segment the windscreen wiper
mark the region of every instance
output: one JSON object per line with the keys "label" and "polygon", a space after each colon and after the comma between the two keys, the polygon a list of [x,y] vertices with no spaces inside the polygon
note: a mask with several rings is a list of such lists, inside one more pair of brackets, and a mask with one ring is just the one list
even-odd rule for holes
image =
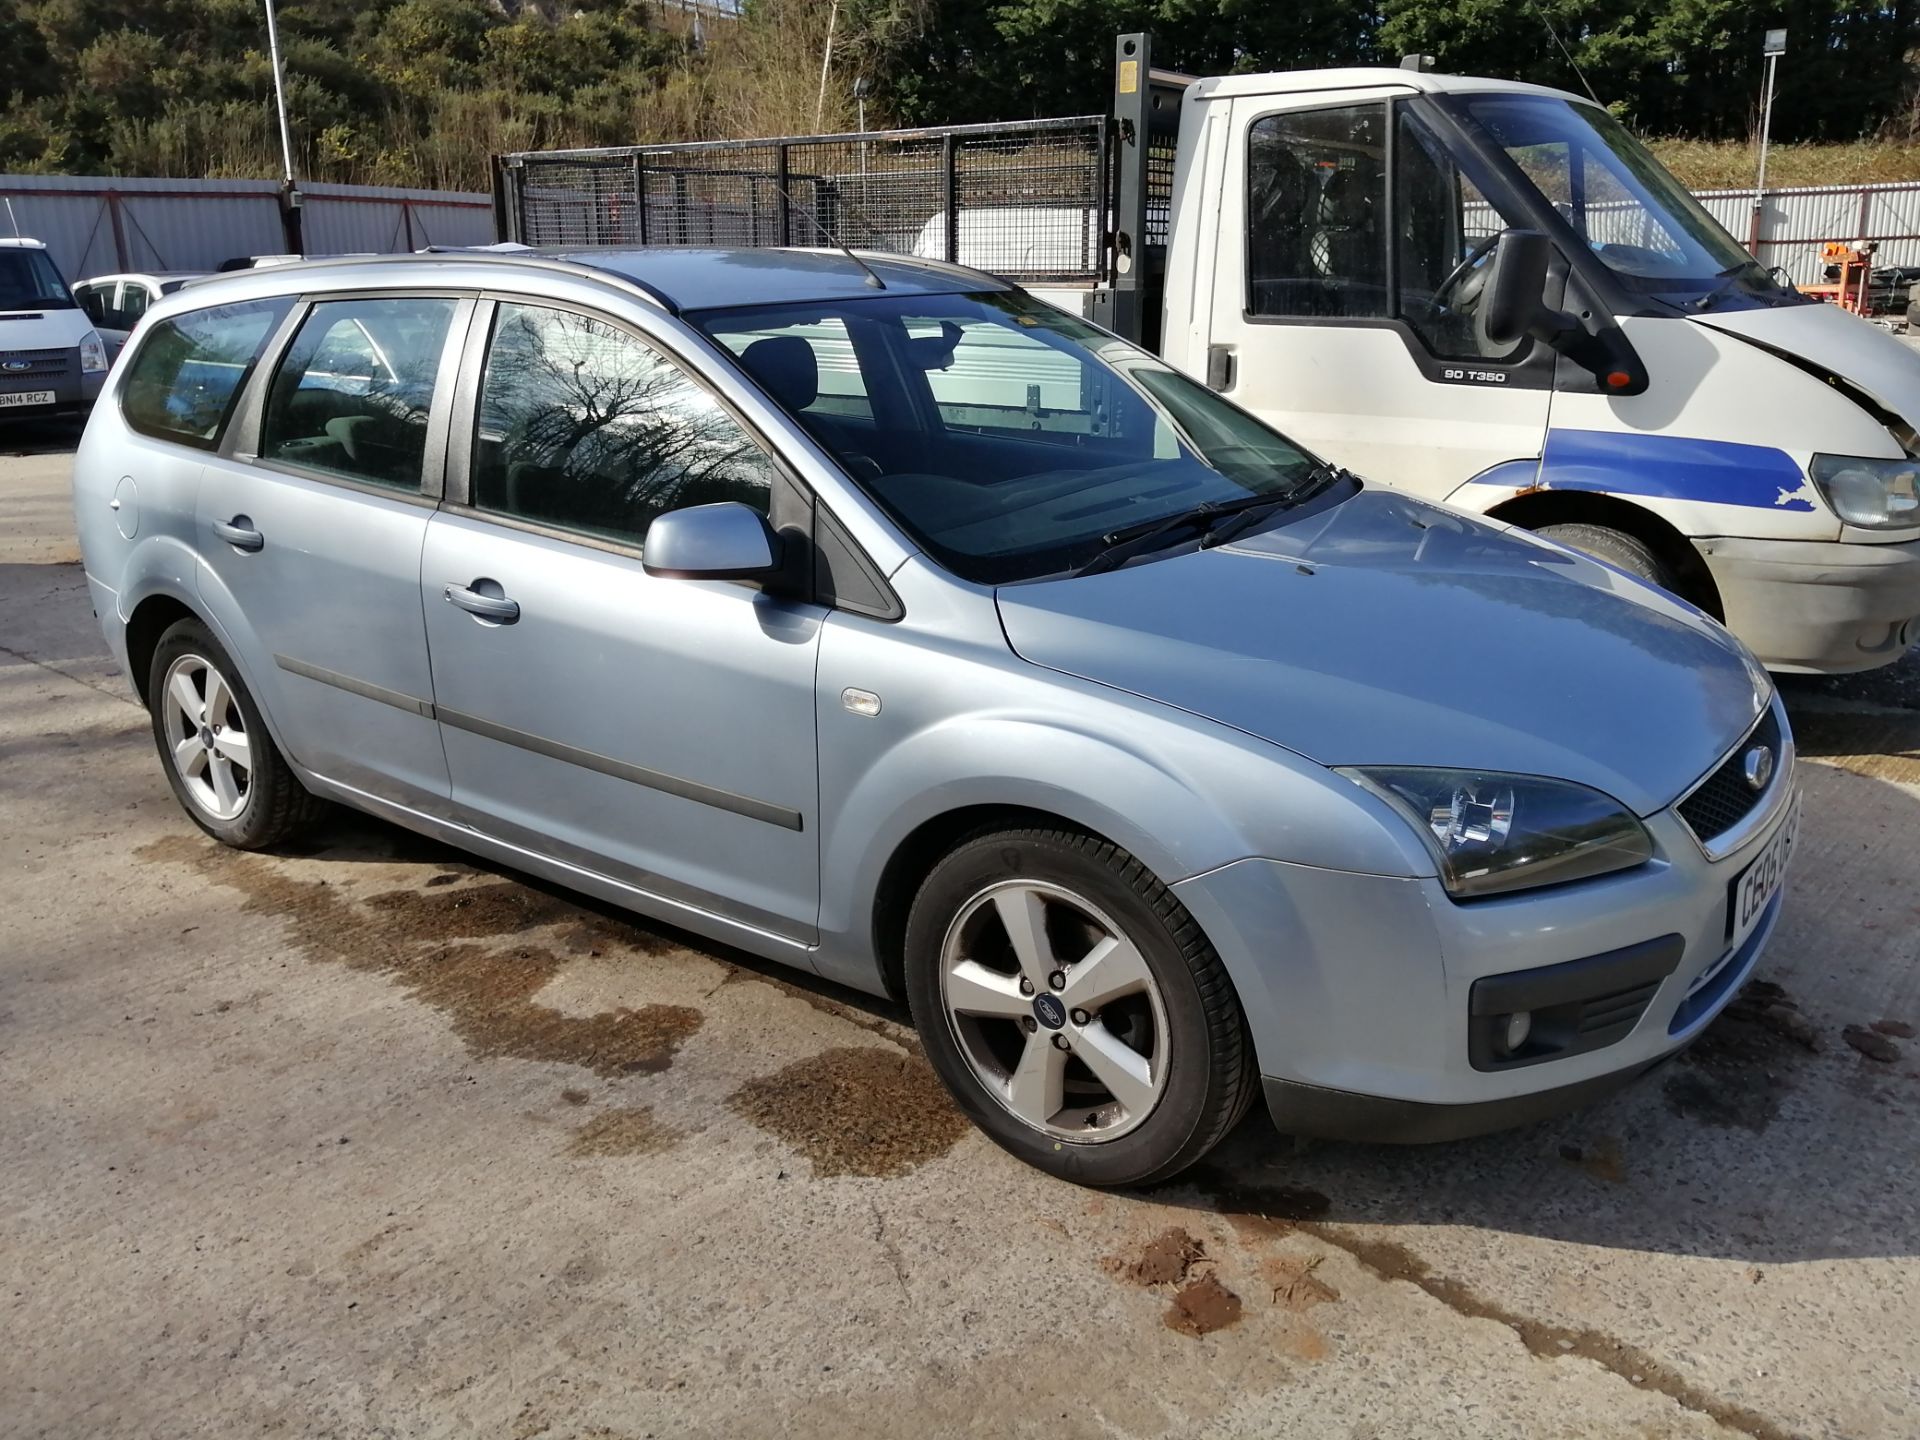
{"label": "windscreen wiper", "polygon": [[[1100,537],[1103,549],[1068,573],[1074,577],[1112,570],[1128,560],[1196,531],[1207,537],[1223,518],[1247,515],[1249,524],[1263,512],[1299,501],[1326,482],[1317,482],[1317,477],[1331,467],[1318,466],[1294,486],[1279,492],[1249,495],[1231,500],[1205,502],[1159,519],[1116,529]],[[1327,475],[1330,482],[1339,471]]]}
{"label": "windscreen wiper", "polygon": [[1320,464],[1309,469],[1298,482],[1284,491],[1258,498],[1258,503],[1238,505],[1226,516],[1210,526],[1201,542],[1201,548],[1212,548],[1225,544],[1253,527],[1273,511],[1303,502],[1339,480],[1354,478],[1344,467]]}

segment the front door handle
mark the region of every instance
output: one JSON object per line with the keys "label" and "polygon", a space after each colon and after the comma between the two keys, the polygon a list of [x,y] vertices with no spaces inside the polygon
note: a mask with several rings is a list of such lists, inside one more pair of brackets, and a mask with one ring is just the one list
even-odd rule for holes
{"label": "front door handle", "polygon": [[211,527],[215,535],[239,550],[251,552],[259,551],[264,546],[264,535],[254,527],[246,515],[236,515],[231,522],[215,520]]}
{"label": "front door handle", "polygon": [[[448,583],[443,592],[446,600],[484,620],[500,624],[514,624],[521,615],[518,603],[504,596],[484,593],[475,588]],[[495,589],[499,588],[495,582],[479,580],[474,585],[489,584]]]}

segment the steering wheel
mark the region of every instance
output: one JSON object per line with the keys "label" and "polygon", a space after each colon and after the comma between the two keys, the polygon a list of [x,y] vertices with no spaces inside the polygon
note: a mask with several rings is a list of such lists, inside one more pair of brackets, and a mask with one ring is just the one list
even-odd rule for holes
{"label": "steering wheel", "polygon": [[1449,305],[1447,299],[1448,293],[1461,283],[1499,243],[1505,233],[1503,229],[1486,237],[1471,248],[1463,258],[1448,274],[1433,291],[1431,303],[1437,308],[1461,309],[1472,304],[1485,284],[1484,274],[1470,292],[1463,292],[1459,297],[1460,305]]}

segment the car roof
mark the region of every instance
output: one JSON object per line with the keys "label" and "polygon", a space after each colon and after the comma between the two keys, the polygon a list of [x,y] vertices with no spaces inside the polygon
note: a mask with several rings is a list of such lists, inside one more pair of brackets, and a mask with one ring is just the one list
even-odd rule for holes
{"label": "car roof", "polygon": [[37,239],[22,237],[0,237],[0,247],[6,247],[43,250],[47,248],[43,241]]}
{"label": "car roof", "polygon": [[159,281],[188,280],[200,278],[213,272],[198,270],[169,270],[165,271],[131,271],[106,273],[87,277],[73,283],[77,285],[129,279]]}
{"label": "car roof", "polygon": [[[626,249],[439,247],[422,253],[318,259],[226,273],[195,283],[193,290],[216,286],[223,294],[261,296],[344,286],[501,286],[515,270],[533,276],[557,274],[600,281],[673,311],[898,295],[958,293],[1011,289],[1005,281],[966,267],[887,253],[861,252],[858,262],[839,250],[798,248],[716,249],[661,247]],[[872,286],[868,270],[880,277],[884,290]]]}

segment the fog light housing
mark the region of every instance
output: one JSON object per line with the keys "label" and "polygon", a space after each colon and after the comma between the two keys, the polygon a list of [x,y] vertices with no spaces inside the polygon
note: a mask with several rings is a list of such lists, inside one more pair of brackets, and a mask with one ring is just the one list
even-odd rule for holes
{"label": "fog light housing", "polygon": [[1532,1031],[1532,1015],[1530,1011],[1517,1011],[1498,1017],[1494,1023],[1494,1050],[1503,1058],[1517,1054],[1525,1045]]}

